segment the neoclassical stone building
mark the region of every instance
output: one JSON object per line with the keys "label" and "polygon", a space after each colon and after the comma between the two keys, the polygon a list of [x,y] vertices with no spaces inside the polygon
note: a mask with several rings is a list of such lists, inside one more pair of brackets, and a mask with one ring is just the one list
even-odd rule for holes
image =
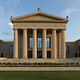
{"label": "neoclassical stone building", "polygon": [[38,7],[38,11],[35,13],[14,18],[11,15],[11,19],[10,19],[13,24],[14,36],[14,58],[22,58],[29,59],[27,58],[39,59],[37,58],[42,59],[52,58],[55,59],[61,58],[65,59],[66,58],[65,49],[65,35],[66,25],[68,21],[68,17],[65,18],[67,19],[62,18],[52,15],[45,13],[42,12],[40,7],[39,9]]}

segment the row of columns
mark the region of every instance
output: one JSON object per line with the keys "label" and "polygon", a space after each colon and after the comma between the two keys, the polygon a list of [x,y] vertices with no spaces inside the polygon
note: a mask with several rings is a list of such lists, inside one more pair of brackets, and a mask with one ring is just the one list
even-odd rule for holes
{"label": "row of columns", "polygon": [[[55,58],[56,60],[57,56],[57,39],[56,41],[57,37],[56,30],[52,30],[52,50],[53,58]],[[37,29],[33,29],[33,58],[37,58]],[[27,58],[27,29],[24,29],[23,32],[23,58]],[[14,31],[14,58],[18,58],[18,31],[16,28]],[[65,30],[61,31],[61,38],[60,36],[61,40],[61,58],[65,58],[66,57],[65,52],[65,31],[63,31]],[[43,29],[43,38],[42,42],[43,40],[42,50],[43,58],[46,59],[47,58],[47,54],[46,43],[46,29]]]}

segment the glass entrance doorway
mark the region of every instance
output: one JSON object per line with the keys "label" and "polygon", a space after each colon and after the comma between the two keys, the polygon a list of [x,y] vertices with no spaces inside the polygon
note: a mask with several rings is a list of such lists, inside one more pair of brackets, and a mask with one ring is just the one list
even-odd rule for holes
{"label": "glass entrance doorway", "polygon": [[32,51],[28,51],[28,58],[32,58]]}
{"label": "glass entrance doorway", "polygon": [[51,58],[51,51],[47,51],[47,58]]}
{"label": "glass entrance doorway", "polygon": [[42,51],[37,51],[37,58],[42,58]]}

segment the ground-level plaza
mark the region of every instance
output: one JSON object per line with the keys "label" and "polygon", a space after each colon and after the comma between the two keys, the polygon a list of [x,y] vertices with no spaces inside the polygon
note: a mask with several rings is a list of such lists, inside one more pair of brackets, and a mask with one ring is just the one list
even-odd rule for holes
{"label": "ground-level plaza", "polygon": [[47,14],[48,13],[43,13],[41,10],[41,8],[38,8],[38,12],[31,14],[18,17],[14,18],[11,15],[11,19],[10,19],[13,24],[14,36],[14,58],[26,58],[24,59],[31,58],[35,59],[40,58],[46,59],[49,58],[57,59],[60,58],[64,58],[62,59],[66,58],[65,49],[65,36],[66,24],[68,21],[68,16],[66,19],[51,15]]}

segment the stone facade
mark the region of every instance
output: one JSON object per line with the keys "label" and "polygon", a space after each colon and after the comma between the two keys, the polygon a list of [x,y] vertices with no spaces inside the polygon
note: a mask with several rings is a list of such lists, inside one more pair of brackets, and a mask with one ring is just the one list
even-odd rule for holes
{"label": "stone facade", "polygon": [[13,42],[11,41],[4,41],[0,40],[0,57],[4,57],[11,58],[13,57]]}
{"label": "stone facade", "polygon": [[80,40],[75,40],[77,41],[70,41],[68,42],[67,40],[66,45],[66,56],[69,58],[75,58],[73,57],[77,58],[75,57],[79,58],[80,56]]}
{"label": "stone facade", "polygon": [[[65,45],[66,49],[65,51],[66,53],[66,58],[80,58],[80,40],[75,40],[77,41],[66,41],[66,47]],[[4,41],[0,40],[0,57],[11,58],[15,57],[14,56],[14,42],[12,41]],[[56,58],[57,54],[56,57],[54,54],[51,56],[54,57],[54,55]],[[62,55],[59,56],[60,58],[61,56]],[[53,61],[52,58],[51,60]],[[53,43],[53,45],[54,45],[54,44]],[[53,48],[53,50],[54,50],[54,49]],[[60,48],[60,50],[61,50],[61,49]],[[26,56],[26,55],[25,54],[25,56]],[[36,60],[37,62],[37,59]],[[42,58],[42,60],[43,60],[43,59]],[[50,60],[49,59],[49,61],[50,61]]]}

